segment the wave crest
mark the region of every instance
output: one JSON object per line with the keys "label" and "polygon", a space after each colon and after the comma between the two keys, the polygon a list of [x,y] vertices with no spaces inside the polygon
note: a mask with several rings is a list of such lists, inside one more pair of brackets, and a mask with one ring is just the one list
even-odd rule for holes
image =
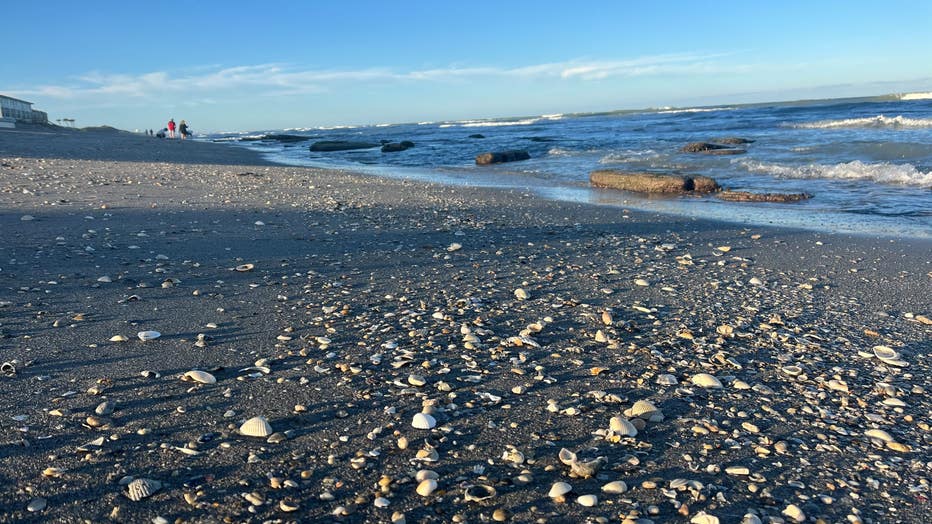
{"label": "wave crest", "polygon": [[899,95],[899,99],[904,101],[915,100],[927,100],[932,99],[932,92],[916,92],[914,93],[908,93]]}
{"label": "wave crest", "polygon": [[790,166],[743,159],[734,162],[752,173],[766,174],[785,178],[808,179],[814,178],[860,180],[870,180],[881,183],[917,186],[925,188],[932,188],[932,171],[921,171],[914,166],[906,164],[877,163],[873,164],[856,161],[831,165],[813,164],[801,166]]}
{"label": "wave crest", "polygon": [[932,127],[932,119],[926,118],[908,118],[901,115],[894,117],[889,117],[882,115],[878,115],[873,117],[869,117],[821,121],[795,124],[790,127],[802,129],[823,129],[846,128],[868,127],[877,128],[887,127],[894,128],[925,128]]}

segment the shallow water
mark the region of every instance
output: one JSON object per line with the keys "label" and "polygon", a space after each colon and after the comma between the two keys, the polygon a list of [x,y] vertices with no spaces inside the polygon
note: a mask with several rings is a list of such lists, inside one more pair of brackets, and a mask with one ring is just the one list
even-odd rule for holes
{"label": "shallow water", "polygon": [[[883,97],[685,109],[664,109],[576,115],[551,115],[505,119],[382,125],[321,129],[267,130],[209,135],[205,139],[228,142],[264,152],[269,159],[286,164],[347,169],[383,176],[406,177],[457,184],[528,188],[548,198],[630,207],[756,224],[781,225],[828,231],[932,238],[932,98],[892,96]],[[729,189],[762,192],[812,193],[813,199],[795,204],[726,203],[712,198],[642,198],[629,193],[588,188],[588,172],[608,168],[633,171],[689,173],[710,176]],[[347,140],[371,142],[411,140],[417,147],[398,153],[383,153],[377,148],[345,152],[311,153],[307,147],[317,140]],[[744,155],[712,156],[681,153],[679,149],[688,142],[714,140],[725,137],[739,137],[753,140]],[[532,160],[491,166],[475,166],[475,154],[512,149],[528,150]],[[286,134],[306,137],[305,141],[283,143],[275,140],[243,141],[267,134]],[[485,138],[469,138],[478,132]]]}

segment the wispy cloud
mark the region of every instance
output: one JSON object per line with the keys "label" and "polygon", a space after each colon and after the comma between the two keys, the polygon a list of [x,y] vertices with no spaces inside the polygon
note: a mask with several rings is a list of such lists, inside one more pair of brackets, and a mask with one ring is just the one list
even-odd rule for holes
{"label": "wispy cloud", "polygon": [[370,68],[355,70],[319,70],[274,63],[230,67],[206,66],[183,72],[155,71],[137,75],[90,72],[61,85],[42,85],[10,92],[24,96],[66,99],[110,97],[153,97],[165,94],[182,92],[192,95],[216,94],[225,91],[249,91],[254,95],[283,96],[324,92],[342,85],[354,83],[427,82],[453,82],[483,78],[537,79],[546,78],[562,81],[597,81],[615,77],[629,77],[691,74],[695,75],[744,72],[750,67],[721,62],[721,54],[673,54],[640,57],[626,60],[576,60],[514,67],[460,66],[404,71],[388,68]]}

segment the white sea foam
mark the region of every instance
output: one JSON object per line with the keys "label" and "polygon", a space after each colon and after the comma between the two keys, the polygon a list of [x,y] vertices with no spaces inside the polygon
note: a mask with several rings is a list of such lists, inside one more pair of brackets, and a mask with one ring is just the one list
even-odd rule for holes
{"label": "white sea foam", "polygon": [[741,159],[732,162],[754,173],[766,174],[784,178],[805,179],[825,179],[870,180],[881,183],[917,186],[925,188],[932,188],[932,171],[922,171],[909,164],[875,163],[867,163],[856,161],[831,165],[811,164],[800,166],[792,166]]}
{"label": "white sea foam", "polygon": [[660,154],[650,148],[645,150],[629,150],[610,153],[602,157],[599,161],[600,164],[612,164],[643,161],[655,159],[660,157]]}
{"label": "white sea foam", "polygon": [[666,108],[663,110],[657,111],[658,114],[668,114],[691,113],[699,113],[721,111],[730,111],[736,108],[722,107],[714,107],[712,108],[694,108],[678,109]]}
{"label": "white sea foam", "polygon": [[439,128],[460,127],[493,127],[516,126],[529,125],[539,122],[542,118],[527,118],[529,119],[515,120],[468,120],[453,122],[448,122],[440,125]]}
{"label": "white sea foam", "polygon": [[886,127],[897,129],[908,128],[925,128],[932,127],[932,119],[926,118],[908,118],[900,115],[895,117],[889,117],[882,115],[872,117],[856,118],[836,120],[830,120],[796,124],[791,127],[806,129],[860,128],[865,127],[879,128]]}
{"label": "white sea foam", "polygon": [[932,92],[916,92],[914,93],[908,93],[899,95],[899,99],[904,101],[913,100],[927,100],[932,99]]}

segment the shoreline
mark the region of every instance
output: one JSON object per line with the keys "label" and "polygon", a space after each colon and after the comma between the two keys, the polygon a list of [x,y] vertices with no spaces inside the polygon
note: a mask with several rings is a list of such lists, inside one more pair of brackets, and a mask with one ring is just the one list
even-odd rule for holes
{"label": "shoreline", "polygon": [[[68,134],[55,141],[0,132],[0,361],[19,361],[15,375],[0,377],[5,418],[0,425],[0,507],[0,522],[90,519],[207,521],[323,520],[389,522],[398,511],[410,522],[438,519],[579,522],[596,518],[688,522],[701,512],[738,522],[750,509],[762,519],[804,513],[809,519],[920,522],[928,514],[929,360],[932,242],[751,226],[543,199],[526,190],[463,187],[271,164],[252,151],[203,142],[169,143],[148,137]],[[637,435],[610,433],[611,421],[640,400],[650,400],[664,416],[629,416]],[[587,461],[602,457],[590,478],[574,477],[558,455],[563,447]],[[265,416],[275,433],[272,442],[236,434],[242,421]],[[137,503],[122,494],[130,478],[155,479],[163,487]],[[888,364],[871,356],[875,345],[893,348],[908,367]],[[437,490],[418,495],[418,469],[437,472]],[[178,378],[193,368],[210,372],[217,383],[201,385]],[[497,494],[486,500],[465,501],[470,485],[493,486]],[[574,490],[564,503],[546,496],[554,482],[567,482]],[[438,421],[432,431],[412,427],[413,417],[423,410]],[[694,385],[704,373],[716,376],[722,388]],[[141,343],[136,332],[158,330],[162,337]],[[576,503],[580,495],[598,495],[593,507]],[[95,413],[106,400],[115,406],[111,414]],[[39,498],[46,502],[39,512],[26,509]],[[869,435],[883,429],[894,444]]]}

